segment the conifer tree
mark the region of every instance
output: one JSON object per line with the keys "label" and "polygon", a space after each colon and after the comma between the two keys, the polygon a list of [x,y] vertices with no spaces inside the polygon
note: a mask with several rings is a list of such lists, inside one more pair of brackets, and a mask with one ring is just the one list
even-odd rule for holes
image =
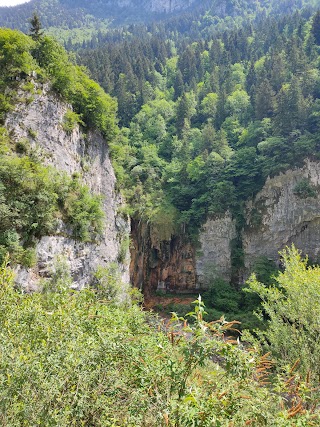
{"label": "conifer tree", "polygon": [[315,15],[313,19],[311,31],[314,37],[315,41],[317,45],[320,45],[320,9]]}
{"label": "conifer tree", "polygon": [[38,41],[39,41],[40,37],[42,36],[43,32],[41,29],[42,27],[39,16],[38,16],[35,12],[30,20],[30,33],[29,33],[33,40]]}

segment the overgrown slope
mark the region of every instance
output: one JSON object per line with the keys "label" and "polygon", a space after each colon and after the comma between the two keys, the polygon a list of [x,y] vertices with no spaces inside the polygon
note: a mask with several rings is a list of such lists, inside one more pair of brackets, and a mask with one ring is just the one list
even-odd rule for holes
{"label": "overgrown slope", "polygon": [[[263,355],[256,349],[245,350],[241,344],[223,335],[233,325],[224,321],[208,324],[202,320],[204,308],[201,301],[196,302],[195,310],[191,314],[194,324],[173,322],[167,331],[162,332],[159,320],[144,313],[136,306],[117,306],[105,299],[107,289],[73,292],[64,286],[68,282],[64,273],[59,279],[58,286],[43,293],[23,294],[14,289],[11,271],[3,267],[0,270],[0,328],[1,332],[0,369],[0,420],[3,427],[26,425],[46,425],[64,427],[87,425],[106,427],[187,427],[192,425],[199,427],[249,425],[255,427],[319,426],[319,411],[317,407],[318,390],[314,388],[317,363],[310,366],[308,358],[305,363],[310,370],[306,378],[293,368],[284,365],[291,361],[290,356],[273,362],[268,355]],[[296,274],[304,274],[306,291],[311,293],[315,286],[314,277],[319,283],[319,271],[315,270],[312,275],[306,274],[302,263],[295,267]],[[278,368],[279,376],[272,375],[271,369],[275,373]]]}
{"label": "overgrown slope", "polygon": [[[104,234],[105,222],[102,199],[99,195],[94,195],[84,183],[80,175],[69,176],[65,173],[56,169],[60,165],[48,165],[43,152],[44,141],[34,142],[38,139],[37,131],[31,127],[23,131],[24,138],[17,138],[15,132],[17,127],[24,127],[24,119],[35,100],[43,106],[45,89],[52,91],[51,102],[55,103],[54,96],[60,96],[74,105],[74,110],[65,108],[66,112],[61,123],[55,123],[67,137],[79,123],[88,130],[92,127],[104,134],[106,140],[113,138],[117,130],[115,115],[116,102],[103,92],[99,86],[88,78],[84,72],[70,61],[66,52],[55,42],[48,38],[42,37],[33,39],[19,32],[7,29],[0,29],[0,51],[2,74],[0,80],[0,114],[3,127],[1,127],[1,153],[0,158],[1,204],[2,220],[0,234],[0,258],[3,259],[8,251],[12,261],[30,267],[36,263],[35,251],[38,240],[43,236],[54,235],[62,221],[69,229],[64,231],[69,237],[82,242],[99,242]],[[6,120],[11,113],[13,122],[11,128]],[[60,120],[52,115],[51,120]],[[19,104],[20,113],[15,111]]]}

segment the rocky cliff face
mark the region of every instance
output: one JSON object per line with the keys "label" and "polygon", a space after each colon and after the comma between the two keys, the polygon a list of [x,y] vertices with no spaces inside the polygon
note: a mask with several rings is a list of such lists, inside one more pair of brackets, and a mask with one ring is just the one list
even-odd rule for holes
{"label": "rocky cliff face", "polygon": [[220,218],[210,219],[204,224],[199,237],[201,248],[198,252],[196,259],[197,283],[202,287],[206,287],[211,278],[220,277],[228,281],[230,280],[232,268],[231,249],[231,243],[237,236],[235,222],[232,218],[231,214],[228,212]]}
{"label": "rocky cliff face", "polygon": [[138,2],[135,0],[118,0],[114,1],[109,1],[110,6],[112,7],[116,6],[121,9],[128,8],[136,9],[138,7],[143,9],[147,12],[160,13],[168,13],[172,12],[186,9],[196,1],[194,0],[143,0]]}
{"label": "rocky cliff face", "polygon": [[196,248],[194,244],[180,238],[174,238],[169,242],[164,242],[153,247],[150,232],[146,226],[143,232],[134,230],[135,241],[131,269],[133,281],[136,285],[144,283],[147,290],[169,290],[179,292],[194,291],[200,288],[206,288],[211,280],[218,277],[230,281],[234,272],[232,264],[232,249],[236,238],[241,240],[244,259],[244,266],[238,276],[240,284],[245,280],[258,257],[265,257],[276,262],[280,262],[279,251],[292,243],[312,260],[320,261],[320,162],[306,160],[304,167],[292,170],[268,180],[263,188],[253,200],[247,202],[245,212],[245,226],[240,233],[236,227],[236,223],[229,212],[219,218],[208,219],[201,231],[199,237],[200,246]]}
{"label": "rocky cliff face", "polygon": [[[243,276],[244,280],[257,259],[262,256],[279,263],[279,251],[293,244],[304,253],[314,260],[319,260],[320,250],[320,163],[306,160],[303,168],[288,171],[273,178],[269,178],[263,188],[253,200],[247,202],[245,212],[246,225],[242,231],[241,236],[245,266]],[[237,236],[235,223],[228,212],[222,219],[208,220],[200,235],[202,253],[197,259],[197,267],[198,281],[203,282],[205,265],[209,268],[213,277],[222,277],[230,281],[232,272],[231,263],[232,242]]]}
{"label": "rocky cliff face", "polygon": [[245,265],[249,269],[258,256],[265,256],[275,261],[279,259],[278,251],[293,244],[314,260],[319,259],[320,251],[320,163],[307,160],[303,168],[289,171],[267,181],[263,189],[257,195],[253,201],[248,202],[246,212],[247,223],[243,235],[243,247],[245,255]]}
{"label": "rocky cliff face", "polygon": [[[38,94],[33,96],[32,102],[27,105],[23,103],[17,105],[15,110],[7,116],[5,124],[14,141],[28,140],[35,155],[40,157],[43,164],[52,165],[59,170],[67,172],[69,175],[78,174],[94,193],[102,196],[105,215],[104,234],[99,244],[84,243],[73,240],[66,226],[61,223],[57,229],[54,236],[45,236],[38,243],[36,248],[38,260],[36,268],[27,270],[22,268],[17,269],[17,280],[21,285],[35,288],[40,278],[50,276],[57,256],[62,255],[65,260],[72,275],[75,287],[80,288],[91,281],[93,273],[99,265],[105,265],[110,262],[117,262],[121,249],[121,241],[126,238],[129,231],[127,222],[117,213],[121,200],[115,189],[115,175],[109,157],[107,144],[99,133],[89,132],[85,136],[77,125],[71,133],[65,132],[62,125],[65,114],[70,107],[60,100],[54,93],[50,92],[50,86],[38,86]],[[128,258],[121,267],[124,281],[129,281]]]}
{"label": "rocky cliff face", "polygon": [[153,239],[152,232],[149,225],[136,221],[132,221],[131,263],[130,268],[132,284],[143,290],[145,296],[147,297],[156,291],[163,291],[186,292],[191,291],[196,288],[195,253],[195,248],[183,235],[174,237],[169,241],[164,241],[160,242],[156,239]]}

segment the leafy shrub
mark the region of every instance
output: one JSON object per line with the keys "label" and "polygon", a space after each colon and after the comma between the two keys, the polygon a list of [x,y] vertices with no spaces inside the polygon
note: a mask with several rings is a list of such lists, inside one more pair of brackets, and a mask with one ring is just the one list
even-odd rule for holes
{"label": "leafy shrub", "polygon": [[[225,322],[207,323],[203,321],[204,308],[200,299],[189,316],[193,317],[193,326],[189,325],[187,320],[174,317],[168,332],[160,332],[159,321],[135,306],[125,308],[108,303],[93,291],[86,289],[77,293],[62,287],[56,292],[25,294],[14,289],[12,271],[4,266],[0,270],[0,319],[1,341],[0,364],[0,422],[3,427],[18,425],[46,425],[63,427],[90,426],[138,427],[155,426],[168,427],[245,425],[275,427],[311,426],[319,423],[319,414],[305,405],[309,398],[310,406],[315,402],[315,393],[306,390],[301,393],[301,410],[294,410],[295,395],[286,378],[276,378],[266,387],[262,384],[273,379],[269,372],[272,364],[268,356],[262,356],[253,349],[245,350],[223,335],[233,326]],[[292,390],[292,402],[287,402],[283,392]],[[306,383],[301,382],[301,391]]]}
{"label": "leafy shrub", "polygon": [[238,311],[239,302],[241,297],[240,294],[232,285],[221,279],[216,279],[211,285],[208,290],[203,296],[207,306],[211,308],[212,307],[219,311],[223,313],[234,313]]}
{"label": "leafy shrub", "polygon": [[127,234],[126,236],[122,236],[120,243],[119,251],[117,257],[117,261],[121,264],[123,264],[126,260],[128,255],[130,243],[130,238]]}
{"label": "leafy shrub", "polygon": [[53,233],[55,229],[57,217],[59,216],[72,227],[73,237],[83,241],[90,241],[98,238],[102,230],[102,224],[103,212],[101,208],[101,201],[99,197],[90,194],[88,187],[82,185],[78,179],[72,179],[63,174],[59,174],[54,168],[42,166],[38,163],[31,160],[26,156],[20,157],[12,156],[0,157],[0,212],[2,220],[0,226],[0,258],[3,259],[8,251],[11,255],[13,261],[30,267],[34,262],[34,256],[32,250],[24,251],[33,243],[34,239]]}
{"label": "leafy shrub", "polygon": [[294,194],[303,199],[310,197],[314,198],[315,197],[317,196],[317,192],[316,192],[314,187],[313,187],[308,179],[304,178],[295,185],[294,190]]}
{"label": "leafy shrub", "polygon": [[99,266],[94,276],[95,280],[94,288],[99,298],[105,299],[111,301],[115,301],[119,299],[121,291],[120,288],[121,280],[117,263],[111,263],[105,267]]}
{"label": "leafy shrub", "polygon": [[103,228],[103,222],[104,214],[101,207],[101,196],[92,195],[88,187],[81,184],[78,178],[70,179],[66,175],[62,175],[59,180],[57,180],[56,190],[59,196],[59,201],[65,221],[72,226],[73,234],[73,238],[83,241],[92,241],[98,238],[102,234]]}
{"label": "leafy shrub", "polygon": [[283,251],[282,256],[286,270],[275,278],[276,284],[272,286],[267,286],[259,282],[254,274],[248,282],[249,291],[258,294],[262,301],[262,306],[269,319],[266,331],[256,331],[257,334],[265,349],[272,351],[279,361],[280,366],[284,368],[298,360],[300,361],[299,370],[306,375],[309,371],[319,375],[320,346],[319,323],[320,303],[319,299],[320,291],[320,266],[307,267],[307,258],[302,258],[298,250],[293,246]]}
{"label": "leafy shrub", "polygon": [[73,111],[69,109],[68,109],[64,116],[62,126],[65,132],[70,133],[71,133],[78,124],[84,125],[79,114],[78,114]]}

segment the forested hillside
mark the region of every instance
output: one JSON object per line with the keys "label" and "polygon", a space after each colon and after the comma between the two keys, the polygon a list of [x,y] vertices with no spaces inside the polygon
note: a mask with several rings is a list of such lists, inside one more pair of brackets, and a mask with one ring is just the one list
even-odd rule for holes
{"label": "forested hillside", "polygon": [[[190,427],[316,427],[320,424],[319,405],[320,348],[319,321],[320,268],[313,256],[319,253],[319,205],[320,171],[320,12],[303,6],[315,6],[317,2],[291,1],[231,1],[207,2],[165,22],[119,28],[68,42],[69,52],[43,32],[36,14],[27,35],[11,29],[0,28],[0,337],[0,422],[1,426]],[[112,228],[104,227],[103,200],[84,184],[83,177],[88,172],[99,188],[105,185],[90,162],[89,150],[92,143],[99,148],[93,154],[102,169],[113,168],[103,161],[111,154],[119,188],[126,201],[112,219],[119,250],[112,265],[103,252],[104,267],[96,268],[92,282],[75,292],[73,277],[62,259],[39,281],[37,292],[29,293],[16,285],[13,270],[19,265],[30,271],[38,263],[36,250],[39,238],[53,236],[58,227],[73,248],[80,242],[79,253],[86,252]],[[289,197],[283,199],[282,189],[289,195],[279,173],[288,181],[294,178],[291,190],[298,215],[314,210],[306,221],[297,220],[298,232],[313,231],[317,249],[306,258],[292,245],[281,252],[277,267],[270,258],[260,259],[245,285],[241,280],[241,272],[249,273],[244,260],[243,230],[250,228],[253,234],[264,228],[262,209],[269,213],[281,198],[281,210],[295,219]],[[234,226],[234,231],[213,227],[212,234],[226,233],[231,267],[231,283],[208,273],[205,290],[195,281],[188,287],[171,287],[159,278],[182,280],[192,269],[202,228],[208,219]],[[53,167],[34,128],[26,126],[24,116],[30,106],[44,115],[62,102],[65,106],[54,119],[61,143],[73,143],[72,160],[80,164],[78,171],[69,175]],[[123,290],[117,267],[127,261],[129,245],[132,253],[131,267],[133,282],[153,298],[158,285],[162,291],[202,292],[193,303],[184,301],[185,316],[173,312],[169,322],[141,308],[142,296],[137,289]],[[87,25],[88,12],[91,25],[96,25],[97,2],[79,2],[79,15],[66,3],[37,1],[3,15],[14,25],[37,3],[44,27],[67,24],[68,28]],[[252,209],[249,223],[246,211],[249,202],[275,176],[270,199],[260,200],[261,210]],[[131,244],[120,225],[131,217]],[[26,137],[21,139],[9,125],[16,121]],[[105,198],[121,198],[111,185]],[[83,151],[73,142],[82,135]],[[301,175],[293,173],[306,164],[310,165]],[[94,131],[101,144],[89,138]],[[219,4],[219,17],[212,7]],[[89,78],[87,71],[104,87]],[[242,330],[250,325],[251,333]]]}
{"label": "forested hillside", "polygon": [[30,2],[14,7],[8,8],[0,7],[0,25],[5,27],[16,28],[26,32],[28,28],[28,20],[34,11],[38,13],[45,28],[56,37],[68,44],[87,40],[93,35],[99,39],[108,32],[108,28],[137,22],[151,22],[156,20],[172,18],[171,25],[175,32],[200,32],[204,35],[217,30],[237,26],[244,22],[250,22],[264,18],[270,14],[276,16],[280,14],[288,13],[308,7],[314,7],[318,6],[318,0],[287,0],[280,2],[273,0],[203,0],[199,2],[191,0],[187,1],[177,0],[146,0],[142,1],[130,0],[123,1],[117,0],[100,1],[96,0],[90,2],[79,0],[74,1],[64,0],[31,0]]}
{"label": "forested hillside", "polygon": [[[159,219],[165,217],[167,226],[174,233],[181,225],[194,234],[208,215],[218,215],[229,209],[241,220],[241,208],[243,201],[255,194],[261,187],[267,177],[298,165],[308,156],[318,158],[319,148],[319,56],[320,32],[319,15],[297,14],[279,19],[269,18],[254,26],[250,25],[191,43],[176,37],[161,26],[154,26],[153,36],[146,32],[125,41],[109,42],[98,48],[78,51],[79,60],[91,70],[92,76],[100,82],[106,91],[117,97],[119,120],[123,129],[121,138],[113,145],[113,152],[120,183],[131,202],[132,213],[156,224]],[[302,195],[312,193],[306,182],[303,188],[296,189]]]}

